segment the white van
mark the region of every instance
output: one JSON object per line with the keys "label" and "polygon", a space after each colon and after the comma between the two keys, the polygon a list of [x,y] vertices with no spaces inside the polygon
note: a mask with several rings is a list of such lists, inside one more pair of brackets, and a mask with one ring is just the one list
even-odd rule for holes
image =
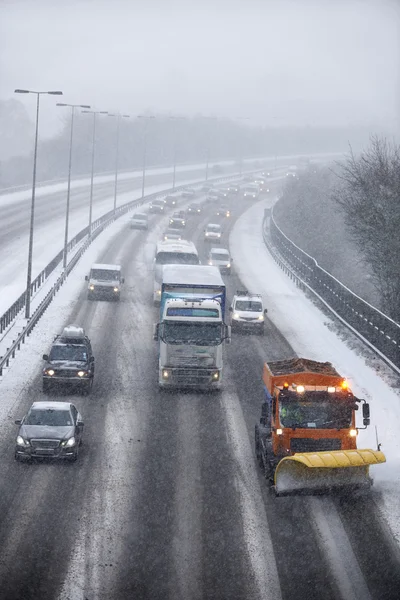
{"label": "white van", "polygon": [[217,266],[221,273],[225,273],[229,275],[231,274],[231,267],[232,259],[229,250],[222,248],[211,248],[208,257],[208,264],[212,266]]}
{"label": "white van", "polygon": [[88,283],[88,299],[105,299],[120,300],[120,295],[121,285],[125,282],[121,275],[121,266],[113,264],[93,264],[91,268],[89,276],[86,276],[85,279]]}

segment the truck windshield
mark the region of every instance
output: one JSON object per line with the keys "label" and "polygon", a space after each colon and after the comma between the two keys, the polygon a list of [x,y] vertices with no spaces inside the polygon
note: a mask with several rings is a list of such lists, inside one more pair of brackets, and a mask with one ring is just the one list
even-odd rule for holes
{"label": "truck windshield", "polygon": [[50,361],[58,361],[56,360],[65,361],[74,361],[87,362],[87,352],[85,346],[65,345],[58,345],[52,347],[49,358]]}
{"label": "truck windshield", "polygon": [[197,255],[192,253],[176,252],[159,252],[156,257],[156,264],[162,265],[169,264],[186,264],[195,265],[199,264],[199,259]]}
{"label": "truck windshield", "polygon": [[300,401],[287,400],[281,399],[279,402],[279,412],[280,424],[284,427],[293,428],[334,429],[349,428],[352,424],[352,412],[354,405],[342,401],[338,399],[336,401],[330,398],[325,401],[315,399],[314,401],[306,396]]}
{"label": "truck windshield", "polygon": [[172,322],[170,323],[164,323],[161,332],[161,338],[165,343],[174,344],[192,344],[200,346],[215,346],[222,343],[222,329],[220,323],[190,323]]}
{"label": "truck windshield", "polygon": [[91,276],[90,274],[91,279],[99,281],[114,281],[119,280],[120,276],[120,272],[107,269],[92,269],[91,272]]}

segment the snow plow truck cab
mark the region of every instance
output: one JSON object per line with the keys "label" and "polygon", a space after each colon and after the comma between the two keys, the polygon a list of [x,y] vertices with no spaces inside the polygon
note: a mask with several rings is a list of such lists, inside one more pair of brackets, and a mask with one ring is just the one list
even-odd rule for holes
{"label": "snow plow truck cab", "polygon": [[371,423],[369,405],[365,400],[356,398],[348,387],[348,383],[330,364],[298,358],[288,360],[265,363],[263,370],[263,382],[265,397],[262,407],[260,422],[255,429],[255,449],[258,460],[277,495],[331,491],[335,489],[368,488],[373,484],[369,474],[369,466],[386,461],[382,450],[357,449],[357,438],[360,427],[356,427],[356,412],[361,404],[364,429]]}

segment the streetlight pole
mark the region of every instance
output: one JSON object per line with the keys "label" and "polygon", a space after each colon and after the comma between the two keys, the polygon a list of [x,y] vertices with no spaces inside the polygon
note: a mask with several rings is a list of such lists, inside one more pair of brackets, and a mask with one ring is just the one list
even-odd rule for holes
{"label": "streetlight pole", "polygon": [[67,247],[68,243],[69,221],[70,199],[71,176],[72,158],[73,134],[74,120],[75,108],[79,108],[90,109],[90,105],[82,105],[62,103],[57,103],[56,106],[63,107],[71,107],[71,118],[70,137],[69,158],[68,175],[67,194],[66,213],[65,226],[64,241],[63,264],[63,269],[65,270],[67,266]]}
{"label": "streetlight pole", "polygon": [[96,114],[108,114],[108,111],[101,111],[83,110],[82,113],[88,113],[93,114],[93,122],[92,145],[92,153],[91,176],[90,196],[89,213],[88,236],[90,240],[92,235],[92,223],[93,201],[93,191],[94,169],[95,147],[96,123]]}
{"label": "streetlight pole", "polygon": [[[240,136],[239,149],[239,174],[242,175],[243,169],[243,153],[244,155],[243,148],[243,136]],[[248,121],[251,119],[248,117],[236,117],[236,120],[244,121]]]}
{"label": "streetlight pole", "polygon": [[[207,136],[206,158],[206,164],[205,181],[208,181],[209,168],[210,148],[211,135],[209,130]],[[208,121],[216,121],[219,119],[216,117],[206,117],[204,118]]]}
{"label": "streetlight pole", "polygon": [[144,130],[143,153],[143,163],[142,186],[142,199],[144,198],[145,184],[146,159],[147,155],[147,124],[149,119],[154,119],[155,117],[156,116],[148,115],[138,115],[139,120],[140,119],[144,119],[145,124],[144,126]]}
{"label": "streetlight pole", "polygon": [[173,178],[172,187],[174,191],[175,189],[176,175],[176,168],[177,146],[177,134],[176,121],[178,120],[182,120],[185,118],[183,117],[170,116],[170,120],[174,120],[175,122],[173,130]]}
{"label": "streetlight pole", "polygon": [[120,122],[121,118],[130,118],[130,115],[117,113],[116,114],[108,113],[108,117],[117,117],[116,142],[116,156],[115,173],[114,196],[114,214],[116,213],[117,197],[118,170],[119,162],[119,146],[120,126]]}
{"label": "streetlight pole", "polygon": [[25,318],[30,319],[31,289],[32,269],[33,247],[34,223],[35,199],[37,154],[38,136],[39,115],[40,95],[44,94],[55,95],[62,95],[62,91],[45,91],[41,92],[23,89],[16,89],[14,93],[25,94],[36,94],[37,98],[36,117],[35,142],[34,149],[33,172],[32,195],[31,203],[30,228],[28,250],[28,257],[27,280],[26,287],[25,310]]}

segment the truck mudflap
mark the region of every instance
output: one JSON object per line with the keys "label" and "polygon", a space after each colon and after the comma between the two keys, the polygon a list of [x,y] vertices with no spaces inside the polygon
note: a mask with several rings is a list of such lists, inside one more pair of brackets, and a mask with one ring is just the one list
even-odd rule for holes
{"label": "truck mudflap", "polygon": [[386,462],[386,458],[381,450],[362,449],[358,450],[344,450],[302,453],[298,453],[292,456],[283,458],[278,464],[275,471],[274,482],[275,491],[278,496],[293,494],[322,493],[345,488],[369,488],[372,483],[369,473],[369,466]]}

